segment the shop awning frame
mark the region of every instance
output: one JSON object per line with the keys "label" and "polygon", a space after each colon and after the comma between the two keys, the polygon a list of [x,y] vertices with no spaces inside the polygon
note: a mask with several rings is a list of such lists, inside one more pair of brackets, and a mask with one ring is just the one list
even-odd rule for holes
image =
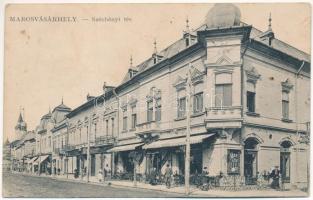
{"label": "shop awning frame", "polygon": [[119,146],[113,147],[113,148],[108,150],[108,152],[116,152],[129,151],[134,150],[138,147],[144,144],[142,143],[136,143],[138,144],[134,144]]}
{"label": "shop awning frame", "polygon": [[[156,141],[149,144],[144,145],[142,148],[145,149],[155,149],[160,148],[171,147],[184,146],[186,143],[186,137],[183,137],[179,138],[172,138],[161,140]],[[200,135],[190,136],[190,144],[195,144],[203,142],[203,140],[211,137],[216,134],[213,133],[212,134],[208,134]]]}
{"label": "shop awning frame", "polygon": [[44,156],[40,156],[37,160],[38,162],[39,160],[41,164],[43,162],[50,156],[48,155],[42,155]]}
{"label": "shop awning frame", "polygon": [[34,157],[28,161],[28,164],[31,164],[36,161],[39,157],[36,156]]}

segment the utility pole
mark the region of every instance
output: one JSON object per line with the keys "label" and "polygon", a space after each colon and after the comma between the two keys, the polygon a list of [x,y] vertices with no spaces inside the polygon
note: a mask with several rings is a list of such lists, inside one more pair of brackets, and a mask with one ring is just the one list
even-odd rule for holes
{"label": "utility pole", "polygon": [[[191,101],[191,94],[192,96],[191,87],[191,76],[190,69],[188,69],[187,76],[187,85],[186,89],[187,105],[186,113],[187,117],[187,121],[186,138],[186,145],[185,152],[186,150],[185,163],[185,194],[188,195],[189,195],[190,191],[190,181],[189,183],[190,175],[190,119]],[[191,65],[192,64],[189,64],[189,68]]]}
{"label": "utility pole", "polygon": [[92,114],[90,114],[89,123],[89,125],[87,131],[87,173],[86,171],[87,175],[87,182],[89,182],[90,168],[90,136],[92,121]]}

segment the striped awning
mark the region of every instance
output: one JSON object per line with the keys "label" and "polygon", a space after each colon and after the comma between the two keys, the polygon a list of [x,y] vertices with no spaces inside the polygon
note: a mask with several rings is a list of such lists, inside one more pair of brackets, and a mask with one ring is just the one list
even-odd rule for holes
{"label": "striped awning", "polygon": [[117,146],[107,151],[110,152],[119,152],[126,151],[135,150],[135,148],[140,146],[144,144],[142,143],[137,143],[139,144],[134,144],[119,146]]}
{"label": "striped awning", "polygon": [[[186,144],[186,137],[182,137],[180,138],[168,139],[160,140],[150,143],[152,144],[147,144],[142,147],[144,149],[153,149],[158,148],[169,147],[182,146]],[[194,144],[201,143],[203,140],[213,136],[215,134],[203,134],[205,135],[201,135],[191,136],[190,139],[190,144]]]}

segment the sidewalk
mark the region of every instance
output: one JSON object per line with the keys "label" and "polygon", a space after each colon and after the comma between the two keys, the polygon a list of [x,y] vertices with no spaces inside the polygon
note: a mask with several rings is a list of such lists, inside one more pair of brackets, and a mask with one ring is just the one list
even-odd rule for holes
{"label": "sidewalk", "polygon": [[[242,197],[307,197],[308,193],[299,190],[295,190],[279,191],[271,189],[257,190],[249,190],[233,191],[217,189],[212,189],[207,191],[203,191],[195,187],[190,188],[190,195],[197,197],[237,197],[235,198]],[[140,182],[137,182],[137,186],[134,186],[134,183],[131,181],[109,180],[104,183],[98,182],[97,177],[90,177],[89,181],[88,183],[85,176],[82,180],[80,177],[76,179],[72,175],[68,175],[68,177],[65,175],[52,176],[48,175],[43,175],[38,176],[37,174],[33,174],[21,173],[21,174],[30,176],[48,178],[65,181],[80,183],[98,185],[103,186],[107,186],[123,188],[138,188],[150,190],[162,191],[172,193],[185,194],[185,190],[184,186],[179,186],[168,189],[165,185],[152,185]]]}

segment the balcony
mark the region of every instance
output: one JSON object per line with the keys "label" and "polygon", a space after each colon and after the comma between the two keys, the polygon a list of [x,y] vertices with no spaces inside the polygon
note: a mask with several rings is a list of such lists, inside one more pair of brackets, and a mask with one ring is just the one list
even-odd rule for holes
{"label": "balcony", "polygon": [[229,107],[214,107],[206,108],[206,116],[205,120],[206,126],[207,129],[224,128],[240,128],[242,124],[242,107],[240,106],[233,106]]}
{"label": "balcony", "polygon": [[148,134],[152,135],[154,134],[158,135],[160,130],[160,123],[155,121],[149,121],[151,122],[146,122],[139,124],[137,124],[137,126],[138,130],[136,134],[140,136],[146,135]]}
{"label": "balcony", "polygon": [[115,137],[107,135],[108,136],[102,136],[96,137],[95,144],[96,146],[107,145],[111,145],[115,143]]}
{"label": "balcony", "polygon": [[75,148],[75,146],[73,145],[64,145],[61,150],[61,152],[65,152],[74,150]]}

